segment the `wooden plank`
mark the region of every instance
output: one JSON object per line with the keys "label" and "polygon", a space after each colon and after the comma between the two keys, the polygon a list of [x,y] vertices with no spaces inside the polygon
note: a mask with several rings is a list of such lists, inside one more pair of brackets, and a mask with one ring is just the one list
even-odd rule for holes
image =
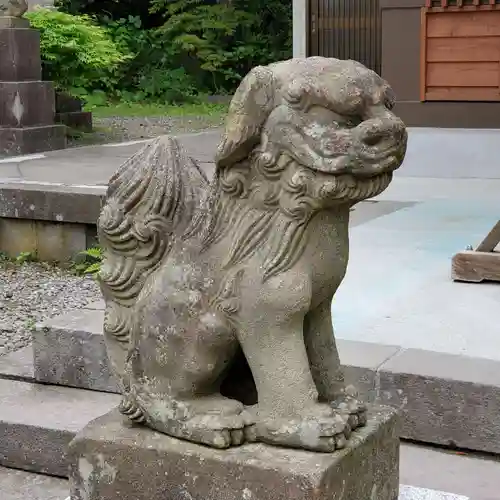
{"label": "wooden plank", "polygon": [[420,42],[420,99],[422,102],[425,101],[426,90],[427,80],[427,40],[428,42],[427,33],[427,9],[423,8],[421,11],[421,19]]}
{"label": "wooden plank", "polygon": [[483,252],[493,252],[497,246],[500,242],[500,220],[499,220],[484,240],[480,243],[476,249],[476,251]]}
{"label": "wooden plank", "polygon": [[430,101],[491,101],[496,102],[500,101],[500,89],[493,87],[484,88],[480,87],[428,87],[425,94],[425,100]]}
{"label": "wooden plank", "polygon": [[491,281],[500,281],[500,253],[492,252],[465,251],[455,255],[452,260],[452,279],[456,281],[462,281],[479,283],[486,280]]}
{"label": "wooden plank", "polygon": [[500,36],[500,11],[496,11],[452,12],[447,12],[437,13],[429,12],[427,16],[427,35],[429,38],[440,37],[452,37],[457,38],[487,36]]}
{"label": "wooden plank", "polygon": [[427,70],[426,83],[427,87],[494,87],[498,88],[500,76],[498,62],[457,62],[441,63],[427,63]]}
{"label": "wooden plank", "polygon": [[496,62],[500,61],[500,37],[471,37],[467,38],[431,38],[427,40],[427,62],[450,62],[454,61],[459,62]]}

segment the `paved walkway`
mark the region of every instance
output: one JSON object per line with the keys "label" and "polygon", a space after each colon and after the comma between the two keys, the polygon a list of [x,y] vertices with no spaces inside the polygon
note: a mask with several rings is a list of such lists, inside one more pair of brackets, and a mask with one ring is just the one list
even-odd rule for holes
{"label": "paved walkway", "polygon": [[[386,344],[500,360],[500,338],[493,314],[500,302],[500,285],[492,284],[475,285],[454,283],[449,279],[452,254],[479,243],[500,216],[500,130],[411,129],[407,158],[389,189],[377,199],[385,203],[367,204],[354,216],[351,261],[346,279],[332,306],[338,338]],[[142,143],[88,147],[0,161],[0,182],[33,182],[81,185],[104,185],[121,162],[140,148]],[[190,154],[209,169],[221,134],[218,130],[179,137]]]}

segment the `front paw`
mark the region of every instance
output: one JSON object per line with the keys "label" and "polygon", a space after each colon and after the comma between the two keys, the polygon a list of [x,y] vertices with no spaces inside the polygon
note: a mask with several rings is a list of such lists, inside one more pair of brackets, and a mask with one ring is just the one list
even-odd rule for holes
{"label": "front paw", "polygon": [[367,422],[367,408],[365,404],[358,399],[358,394],[354,387],[348,385],[344,390],[335,400],[330,403],[331,407],[335,410],[344,415],[347,415],[349,424],[354,431],[357,428],[365,426]]}
{"label": "front paw", "polygon": [[261,413],[257,416],[255,425],[245,428],[247,442],[262,442],[273,445],[327,453],[336,451],[345,447],[352,431],[352,427],[349,422],[350,416],[339,412],[324,404],[316,404],[303,410],[301,415],[287,417],[283,416],[264,415]]}

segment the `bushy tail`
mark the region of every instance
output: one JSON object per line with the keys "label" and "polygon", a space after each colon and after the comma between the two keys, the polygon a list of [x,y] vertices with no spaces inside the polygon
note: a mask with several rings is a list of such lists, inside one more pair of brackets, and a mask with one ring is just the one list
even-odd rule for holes
{"label": "bushy tail", "polygon": [[100,283],[106,303],[106,309],[104,329],[109,357],[116,375],[120,378],[126,393],[128,385],[125,369],[131,330],[131,311],[146,280],[157,268],[170,250],[173,239],[184,234],[193,220],[193,216],[207,194],[209,182],[204,174],[192,159],[188,158],[175,138],[164,136],[153,141],[124,163],[110,180],[106,200],[98,222],[98,236],[105,253],[100,274]]}

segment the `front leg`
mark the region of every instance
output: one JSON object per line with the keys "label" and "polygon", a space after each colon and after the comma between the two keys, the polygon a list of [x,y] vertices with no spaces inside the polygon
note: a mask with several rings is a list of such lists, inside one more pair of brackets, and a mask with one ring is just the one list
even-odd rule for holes
{"label": "front leg", "polygon": [[366,406],[357,400],[357,395],[353,387],[345,387],[345,381],[336,344],[332,322],[331,309],[331,299],[328,299],[307,313],[304,322],[304,339],[312,375],[318,391],[319,400],[330,403],[336,408],[342,409],[351,415],[350,423],[353,428],[363,425],[366,421]]}
{"label": "front leg", "polygon": [[313,378],[317,388],[320,400],[327,402],[333,401],[343,394],[345,389],[344,376],[339,357],[333,330],[331,314],[331,299],[325,301],[315,308],[309,311],[305,317],[304,324],[304,339],[311,370]]}
{"label": "front leg", "polygon": [[261,282],[259,294],[251,293],[250,286],[244,290],[238,322],[237,335],[252,372],[258,394],[258,403],[253,409],[255,425],[247,429],[247,440],[260,441],[277,445],[329,452],[344,446],[351,430],[349,416],[338,411],[329,404],[319,402],[317,390],[311,372],[304,340],[304,318],[310,306],[310,288],[307,278],[294,274],[281,275],[279,283],[268,282],[264,287]]}

